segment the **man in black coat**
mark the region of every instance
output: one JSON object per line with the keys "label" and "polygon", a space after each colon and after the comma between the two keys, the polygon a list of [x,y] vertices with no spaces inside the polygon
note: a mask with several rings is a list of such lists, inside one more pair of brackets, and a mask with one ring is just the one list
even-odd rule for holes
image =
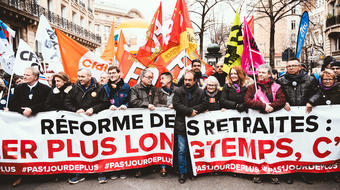
{"label": "man in black coat", "polygon": [[[97,113],[105,109],[108,109],[110,105],[109,100],[107,96],[103,87],[97,83],[97,81],[93,78],[90,70],[86,69],[80,69],[77,74],[78,80],[72,89],[68,93],[65,98],[65,104],[64,106],[66,110],[78,113],[84,113],[90,117],[93,113]],[[75,184],[84,180],[85,179],[84,175],[77,174],[67,181],[71,184]],[[104,179],[99,183],[105,183],[108,179]]]}
{"label": "man in black coat", "polygon": [[50,90],[50,87],[38,82],[39,78],[39,72],[35,67],[30,67],[25,69],[24,74],[24,83],[17,86],[15,89],[9,108],[10,111],[14,111],[22,114],[28,117],[32,115],[36,114],[45,110],[44,108],[44,104]]}
{"label": "man in black coat", "polygon": [[99,85],[94,77],[92,77],[91,71],[87,69],[80,69],[77,74],[78,80],[74,86],[65,97],[65,106],[64,104],[66,110],[78,113],[84,113],[90,116],[94,113],[97,113],[105,109],[108,109],[110,104],[107,96],[103,87]]}
{"label": "man in black coat", "polygon": [[[50,88],[47,86],[38,82],[39,78],[39,71],[34,67],[27,67],[24,72],[24,79],[23,77],[24,82],[16,87],[15,88],[14,93],[9,105],[9,110],[17,112],[27,117],[34,115],[40,112],[44,111],[44,103],[49,92]],[[20,184],[22,180],[22,177],[18,177],[11,185],[16,186]]]}
{"label": "man in black coat", "polygon": [[187,167],[188,145],[186,134],[186,125],[185,118],[186,116],[191,117],[195,116],[200,113],[204,112],[208,107],[208,103],[205,97],[203,90],[198,87],[196,75],[193,71],[189,71],[184,74],[184,85],[175,90],[173,100],[173,106],[176,111],[175,126],[175,133],[177,137],[178,141],[178,164],[180,176],[179,177],[179,183],[184,184],[187,176],[188,170],[191,171],[189,167],[191,166]]}
{"label": "man in black coat", "polygon": [[226,81],[227,73],[224,72],[222,68],[223,68],[223,63],[221,62],[219,63],[217,63],[215,67],[215,73],[212,75],[218,80],[221,87],[223,87],[224,86],[226,82],[224,81]]}

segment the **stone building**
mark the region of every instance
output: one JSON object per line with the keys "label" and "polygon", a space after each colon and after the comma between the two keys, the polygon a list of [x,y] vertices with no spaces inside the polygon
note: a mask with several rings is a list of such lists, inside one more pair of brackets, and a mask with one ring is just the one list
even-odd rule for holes
{"label": "stone building", "polygon": [[101,45],[101,36],[93,34],[94,28],[94,0],[0,0],[0,19],[11,28],[16,31],[16,35],[14,43],[13,42],[15,52],[19,42],[19,38],[25,41],[39,54],[39,45],[35,41],[35,37],[40,15],[45,15],[52,27],[60,30],[78,42],[91,50],[93,50]]}
{"label": "stone building", "polygon": [[325,34],[325,55],[330,55],[334,57],[338,60],[340,60],[340,1],[338,0],[327,0],[326,3],[327,11],[325,11],[325,13],[324,17],[328,19],[326,21]]}

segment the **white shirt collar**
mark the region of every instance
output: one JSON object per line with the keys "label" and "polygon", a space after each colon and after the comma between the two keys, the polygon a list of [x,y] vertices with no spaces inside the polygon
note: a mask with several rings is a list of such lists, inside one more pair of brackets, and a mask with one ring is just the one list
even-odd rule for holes
{"label": "white shirt collar", "polygon": [[30,89],[31,91],[33,87],[34,88],[38,83],[38,81],[35,82],[37,83],[34,83],[31,87],[28,83],[27,85]]}

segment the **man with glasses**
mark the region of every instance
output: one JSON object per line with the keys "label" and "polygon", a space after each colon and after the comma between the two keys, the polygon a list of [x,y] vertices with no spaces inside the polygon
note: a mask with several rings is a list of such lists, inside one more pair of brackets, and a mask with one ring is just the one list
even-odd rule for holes
{"label": "man with glasses", "polygon": [[[310,113],[312,111],[312,107],[316,105],[321,95],[316,79],[308,74],[308,73],[301,69],[301,65],[298,58],[294,58],[289,60],[286,67],[287,71],[284,76],[279,78],[278,81],[283,88],[286,98],[286,103],[284,109],[290,112],[290,106],[306,106],[306,113]],[[301,174],[302,180],[310,185],[312,183],[306,176]],[[287,177],[287,183],[289,184],[293,183],[293,180],[289,174]]]}
{"label": "man with glasses", "polygon": [[[157,89],[156,87],[152,85],[153,78],[153,74],[151,70],[147,68],[143,70],[142,71],[140,75],[140,83],[132,87],[130,93],[130,98],[129,107],[134,108],[147,108],[151,111],[155,109],[155,96]],[[142,169],[138,169],[136,172],[135,177],[140,177],[142,173]]]}
{"label": "man with glasses", "polygon": [[331,70],[333,70],[337,78],[337,82],[340,82],[340,62],[336,61],[332,63],[331,64]]}
{"label": "man with glasses", "polygon": [[222,86],[224,86],[227,75],[227,73],[226,73],[222,70],[223,66],[223,62],[220,62],[216,64],[215,69],[215,73],[213,75],[219,82],[220,86],[224,87]]}

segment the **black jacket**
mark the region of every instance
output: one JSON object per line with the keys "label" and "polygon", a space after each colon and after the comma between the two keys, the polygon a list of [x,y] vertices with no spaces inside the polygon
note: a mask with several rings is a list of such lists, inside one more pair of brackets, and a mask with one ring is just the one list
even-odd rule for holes
{"label": "black jacket", "polygon": [[185,119],[186,116],[191,116],[193,110],[195,110],[199,112],[197,113],[201,113],[207,110],[208,106],[208,102],[207,101],[203,90],[199,88],[197,84],[192,87],[192,88],[188,90],[184,85],[176,89],[174,93],[173,102],[173,106],[176,111],[175,126],[175,132],[178,134],[182,134],[182,135],[186,134]]}
{"label": "black jacket", "polygon": [[45,108],[47,111],[58,110],[65,110],[64,104],[66,95],[72,88],[71,84],[70,86],[64,85],[59,90],[56,86],[52,89],[50,91],[46,100],[45,104]]}
{"label": "black jacket", "polygon": [[131,88],[130,93],[130,98],[129,107],[134,108],[147,108],[149,104],[153,104],[154,106],[155,101],[155,97],[157,89],[157,88],[153,86],[147,87],[139,83]]}
{"label": "black jacket", "polygon": [[227,73],[223,72],[224,73],[220,74],[216,72],[212,75],[215,77],[216,77],[216,78],[219,82],[220,86],[224,86],[225,84],[226,79],[227,75]]}
{"label": "black jacket", "polygon": [[340,84],[338,84],[332,88],[328,90],[321,89],[321,98],[319,100],[318,104],[321,105],[327,105],[336,104],[340,104]]}
{"label": "black jacket", "polygon": [[206,98],[207,103],[208,101],[208,111],[211,111],[220,110],[220,102],[221,92],[218,88],[217,91],[215,94],[211,95],[210,96],[206,89],[204,92]]}
{"label": "black jacket", "polygon": [[110,105],[108,97],[106,95],[104,88],[98,84],[94,78],[92,78],[92,80],[91,84],[87,90],[85,92],[78,80],[77,82],[65,97],[65,101],[64,105],[66,110],[70,111],[75,112],[80,109],[84,109],[85,111],[90,108],[93,108],[95,114],[103,110],[108,109]]}
{"label": "black jacket", "polygon": [[240,92],[238,93],[236,92],[236,88],[233,87],[228,84],[225,84],[223,88],[220,100],[220,104],[221,108],[232,109],[236,109],[241,112],[242,111],[247,111],[247,109],[244,105],[244,97],[246,93],[247,89],[247,87],[246,86],[240,87]]}
{"label": "black jacket", "polygon": [[[313,76],[308,75],[306,72],[302,71],[301,70],[299,76],[292,78],[287,73],[282,77],[278,79],[278,83],[282,86],[283,90],[284,93],[286,97],[286,101],[292,106],[305,106],[307,102],[313,104],[311,105],[316,105],[320,97],[321,93],[316,80]],[[295,86],[293,85],[296,84]]]}
{"label": "black jacket", "polygon": [[31,94],[32,98],[32,99],[29,98],[30,94],[30,89],[26,83],[21,84],[16,87],[14,91],[14,94],[11,100],[9,107],[10,110],[16,112],[21,113],[24,111],[20,108],[23,107],[28,107],[32,109],[32,114],[35,114],[39,112],[45,111],[45,105],[46,97],[47,97],[50,90],[50,87],[39,82],[38,82],[36,86],[32,88]]}

